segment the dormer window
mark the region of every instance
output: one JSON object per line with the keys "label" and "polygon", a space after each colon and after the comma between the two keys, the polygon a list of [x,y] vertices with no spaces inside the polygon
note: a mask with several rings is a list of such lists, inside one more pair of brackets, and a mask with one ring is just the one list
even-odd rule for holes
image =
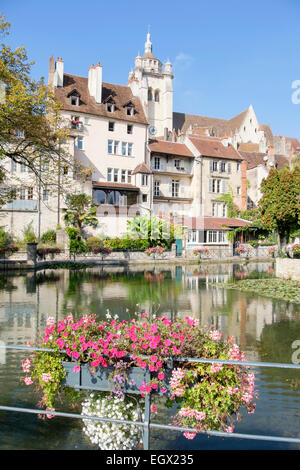
{"label": "dormer window", "polygon": [[134,103],[130,100],[123,105],[123,106],[126,110],[126,115],[129,116],[134,116],[135,111],[135,107]]}
{"label": "dormer window", "polygon": [[129,107],[129,105],[126,109],[126,114],[129,116],[133,116],[134,114],[134,109],[133,107]]}
{"label": "dormer window", "polygon": [[70,100],[70,104],[73,106],[79,106],[80,102],[80,93],[75,89],[74,89],[66,96],[68,96]]}
{"label": "dormer window", "polygon": [[113,103],[111,102],[107,103],[106,106],[107,112],[113,113],[115,109],[115,107]]}
{"label": "dormer window", "polygon": [[79,106],[79,97],[75,96],[71,96],[70,99],[70,104],[73,106]]}
{"label": "dormer window", "polygon": [[157,89],[155,92],[155,102],[159,102],[159,92]]}

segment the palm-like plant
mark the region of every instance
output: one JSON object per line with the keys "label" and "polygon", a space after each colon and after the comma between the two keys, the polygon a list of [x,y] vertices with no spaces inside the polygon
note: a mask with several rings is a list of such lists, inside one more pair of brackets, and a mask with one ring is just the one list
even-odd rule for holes
{"label": "palm-like plant", "polygon": [[77,228],[81,235],[84,227],[89,226],[97,227],[98,221],[96,214],[97,206],[93,204],[93,201],[91,197],[83,193],[79,194],[73,194],[68,197],[66,203],[67,207],[63,209],[64,214],[63,219],[66,225],[72,227]]}

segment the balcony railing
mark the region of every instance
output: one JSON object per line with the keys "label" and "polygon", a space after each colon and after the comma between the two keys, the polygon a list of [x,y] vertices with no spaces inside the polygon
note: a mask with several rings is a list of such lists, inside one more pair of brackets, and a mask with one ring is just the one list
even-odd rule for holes
{"label": "balcony railing", "polygon": [[168,165],[160,164],[159,167],[155,166],[155,164],[151,164],[151,170],[155,172],[163,172],[167,173],[178,174],[191,175],[191,170],[187,167],[179,167],[172,165]]}
{"label": "balcony railing", "polygon": [[70,124],[70,128],[73,130],[83,131],[84,129],[83,123],[79,121],[71,121]]}
{"label": "balcony railing", "polygon": [[19,211],[17,210],[24,211],[36,211],[37,209],[37,201],[35,200],[23,200],[19,199],[21,200],[15,200],[6,204],[6,206],[2,209],[7,210],[12,210]]}

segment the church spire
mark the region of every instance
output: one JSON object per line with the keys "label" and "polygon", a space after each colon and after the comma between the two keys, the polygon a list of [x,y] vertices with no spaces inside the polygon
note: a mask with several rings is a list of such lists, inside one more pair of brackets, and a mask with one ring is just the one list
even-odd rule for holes
{"label": "church spire", "polygon": [[147,41],[146,39],[145,46],[145,54],[149,52],[151,53],[152,51],[152,45],[150,31],[150,26],[148,26]]}

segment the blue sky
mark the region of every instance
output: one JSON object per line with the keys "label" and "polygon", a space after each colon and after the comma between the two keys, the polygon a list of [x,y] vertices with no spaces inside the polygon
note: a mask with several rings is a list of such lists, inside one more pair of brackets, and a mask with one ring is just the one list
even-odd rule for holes
{"label": "blue sky", "polygon": [[146,2],[134,0],[106,0],[72,1],[2,0],[0,10],[12,24],[11,35],[5,40],[13,47],[24,45],[31,60],[35,62],[32,72],[34,78],[47,77],[49,56],[64,58],[66,72],[86,76],[90,65],[99,61],[103,67],[103,81],[126,85],[136,55],[143,52],[147,29],[150,24],[153,53],[163,62],[169,59],[174,65],[174,111],[224,118],[231,118],[252,104],[260,123],[271,125],[273,133],[300,138],[300,104],[292,103],[292,83],[300,78],[300,47],[299,34],[300,0],[294,0],[205,0],[153,0]]}

